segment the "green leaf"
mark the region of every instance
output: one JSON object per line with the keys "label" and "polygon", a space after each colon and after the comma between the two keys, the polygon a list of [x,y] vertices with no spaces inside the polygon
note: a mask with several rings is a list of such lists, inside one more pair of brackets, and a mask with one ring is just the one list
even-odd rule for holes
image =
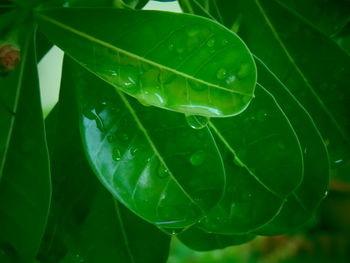
{"label": "green leaf", "polygon": [[149,104],[163,108],[190,114],[196,114],[208,116],[228,116],[238,114],[247,107],[253,95],[256,79],[256,71],[254,61],[246,46],[236,35],[225,28],[209,20],[190,15],[156,11],[137,11],[114,9],[56,9],[39,13],[37,17],[42,31],[46,34],[48,38],[85,67],[117,88]]}
{"label": "green leaf", "polygon": [[[317,25],[329,23],[332,28],[340,28],[350,13],[349,4],[345,4],[344,0],[330,1],[319,3],[315,9],[305,9],[301,15],[298,10],[304,10],[304,5],[309,5],[312,0],[302,1],[276,0],[245,0],[235,1],[221,0],[216,3],[227,27],[236,29],[250,48],[282,81],[312,116],[324,139],[329,151],[332,167],[336,167],[350,159],[350,123],[348,105],[350,98],[350,81],[349,77],[350,71],[350,59],[348,53],[337,45],[336,40],[342,47],[343,36],[335,37],[335,41],[320,30]],[[316,15],[312,14],[324,9],[320,6],[329,6],[330,13],[334,14],[340,7],[345,9],[339,13],[339,17],[329,16],[330,21],[322,19],[329,15],[321,15],[319,22],[310,22]],[[287,7],[281,2],[293,4],[295,10]],[[302,17],[305,13],[310,11],[309,19]],[[199,1],[190,1],[192,4]]]}
{"label": "green leaf", "polygon": [[[264,62],[282,81],[312,116],[328,147],[331,161],[333,167],[338,166],[350,158],[350,124],[348,103],[350,99],[350,77],[350,57],[332,39],[311,27],[298,16],[282,6],[277,1],[254,0],[254,1],[240,1],[240,10],[244,18],[241,34],[254,53],[261,58]],[[261,35],[266,36],[261,39]]]}
{"label": "green leaf", "polygon": [[280,234],[292,231],[303,224],[313,216],[313,214],[318,207],[321,201],[325,196],[328,187],[329,175],[329,163],[327,151],[320,134],[310,116],[302,106],[289,91],[283,83],[256,57],[256,61],[259,72],[259,83],[262,83],[275,97],[296,131],[303,152],[304,168],[304,176],[301,184],[287,200],[279,215],[267,225],[257,231],[260,234]]}
{"label": "green leaf", "polygon": [[51,189],[48,155],[45,138],[43,118],[41,107],[35,56],[33,28],[29,26],[23,29],[26,33],[20,41],[21,55],[21,62],[17,69],[5,77],[0,77],[0,119],[1,123],[0,130],[0,247],[0,254],[7,254],[9,262],[22,262],[34,260],[45,228],[50,203]]}
{"label": "green leaf", "polygon": [[208,128],[203,128],[198,130],[190,128],[183,115],[153,107],[147,107],[143,106],[132,98],[115,91],[112,87],[77,65],[75,69],[76,74],[75,84],[78,89],[79,96],[78,100],[81,108],[81,129],[87,154],[91,164],[99,178],[110,192],[134,212],[148,221],[163,227],[184,227],[194,223],[207,214],[209,210],[218,202],[223,193],[225,185],[225,177],[222,161],[216,145]]}
{"label": "green leaf", "polygon": [[[80,139],[78,115],[73,83],[75,71],[71,71],[74,67],[71,60],[65,59],[64,64],[63,77],[59,103],[50,114],[46,122],[49,131],[50,147],[52,155],[53,179],[54,183],[53,192],[53,205],[51,209],[51,215],[39,258],[43,262],[107,262],[123,262],[128,263],[155,262],[159,263],[166,262],[169,248],[170,238],[162,233],[155,227],[138,218],[124,207],[114,201],[112,197],[100,184],[91,170],[84,154],[83,147]],[[152,242],[146,241],[152,238]]]}
{"label": "green leaf", "polygon": [[190,248],[194,250],[201,251],[208,251],[218,249],[222,249],[229,246],[238,245],[245,243],[252,240],[256,236],[252,235],[222,235],[210,233],[207,233],[200,229],[196,227],[191,227],[182,233],[176,236],[180,241]]}
{"label": "green leaf", "polygon": [[148,0],[119,0],[115,1],[115,6],[120,7],[120,8],[123,7],[135,9],[141,9],[150,1]]}
{"label": "green leaf", "polygon": [[303,177],[303,160],[299,141],[289,121],[271,94],[265,90],[262,86],[258,85],[256,95],[248,109],[238,116],[222,119],[212,119],[209,124],[217,140],[225,165],[227,177],[227,187],[225,195],[221,202],[211,211],[210,216],[206,218],[200,223],[199,227],[210,232],[225,234],[245,234],[258,228],[272,220],[280,210],[285,198],[299,186]]}
{"label": "green leaf", "polygon": [[340,31],[350,20],[350,1],[346,0],[281,0],[277,0],[277,2],[304,21],[312,26],[316,29],[325,33],[329,35],[334,35]]}

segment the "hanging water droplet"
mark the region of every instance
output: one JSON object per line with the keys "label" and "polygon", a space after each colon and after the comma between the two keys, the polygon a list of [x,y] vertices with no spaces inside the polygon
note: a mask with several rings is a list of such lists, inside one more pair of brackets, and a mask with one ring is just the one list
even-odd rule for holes
{"label": "hanging water droplet", "polygon": [[214,47],[215,43],[215,39],[213,38],[209,39],[207,42],[207,46],[210,47]]}
{"label": "hanging water droplet", "polygon": [[237,73],[237,77],[241,79],[247,77],[250,72],[250,65],[248,64],[243,64],[240,68],[238,72]]}
{"label": "hanging water droplet", "polygon": [[164,233],[170,235],[176,235],[184,231],[186,229],[184,228],[170,228],[160,227],[159,229]]}
{"label": "hanging water droplet", "polygon": [[113,141],[114,137],[112,135],[108,135],[107,138],[108,141],[111,142]]}
{"label": "hanging water droplet", "polygon": [[201,151],[198,151],[191,155],[190,160],[191,164],[194,166],[198,166],[202,164],[204,162],[206,155],[204,151],[200,150]]}
{"label": "hanging water droplet", "polygon": [[223,68],[220,68],[217,72],[216,76],[218,80],[224,80],[226,78],[227,74],[227,70]]}
{"label": "hanging water droplet", "polygon": [[113,151],[112,155],[112,159],[115,161],[119,161],[121,158],[121,154],[119,149],[118,148],[114,148]]}
{"label": "hanging water droplet", "polygon": [[158,177],[163,178],[167,177],[169,175],[169,171],[168,170],[164,165],[160,165],[158,168]]}
{"label": "hanging water droplet", "polygon": [[205,128],[209,121],[209,118],[204,116],[196,115],[187,115],[186,118],[186,120],[190,127],[194,129],[200,129]]}

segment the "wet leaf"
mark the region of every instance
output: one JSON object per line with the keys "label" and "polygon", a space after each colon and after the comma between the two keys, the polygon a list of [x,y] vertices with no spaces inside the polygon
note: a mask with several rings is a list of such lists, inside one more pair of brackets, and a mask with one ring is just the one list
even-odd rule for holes
{"label": "wet leaf", "polygon": [[253,231],[272,220],[279,212],[286,197],[292,193],[301,183],[303,176],[303,160],[299,141],[289,121],[272,95],[259,85],[256,90],[256,95],[248,109],[238,116],[222,119],[214,119],[210,121],[210,126],[216,139],[224,161],[227,177],[227,186],[225,195],[221,202],[211,211],[210,216],[204,219],[198,226],[204,230],[211,232],[225,234],[243,234]]}
{"label": "wet leaf", "polygon": [[137,11],[114,9],[55,9],[50,11],[40,12],[37,16],[41,29],[51,41],[60,47],[82,65],[117,88],[148,104],[171,110],[190,114],[210,116],[228,116],[238,114],[247,107],[253,95],[256,79],[256,71],[254,62],[250,53],[242,41],[233,33],[218,24],[202,18],[189,15],[155,11]]}
{"label": "wet leaf", "polygon": [[192,129],[187,123],[184,115],[152,107],[145,107],[134,99],[115,90],[78,65],[73,68],[76,76],[75,83],[78,91],[81,114],[81,130],[88,157],[96,174],[109,191],[130,209],[149,222],[165,227],[184,227],[194,223],[207,214],[210,209],[217,203],[223,194],[225,183],[225,179],[222,161],[216,145],[208,128]]}
{"label": "wet leaf", "polygon": [[[50,144],[51,160],[53,175],[53,203],[49,222],[39,256],[40,262],[114,262],[119,261],[127,263],[150,262],[162,263],[166,262],[169,248],[170,238],[162,233],[155,227],[143,221],[114,200],[111,195],[97,180],[86,159],[80,137],[78,117],[78,112],[73,84],[74,74],[69,68],[70,59],[65,58],[64,64],[63,77],[59,104],[49,116],[46,122]],[[152,238],[152,243],[144,241]]]}

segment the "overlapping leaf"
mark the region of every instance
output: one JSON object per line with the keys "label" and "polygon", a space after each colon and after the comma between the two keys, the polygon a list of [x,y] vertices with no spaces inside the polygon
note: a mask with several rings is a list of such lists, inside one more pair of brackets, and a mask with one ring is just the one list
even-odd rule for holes
{"label": "overlapping leaf", "polygon": [[246,108],[253,95],[256,79],[255,65],[250,53],[242,41],[233,33],[218,24],[202,18],[179,14],[155,11],[135,11],[115,9],[55,9],[37,14],[41,30],[56,44],[81,64],[117,88],[149,104],[163,108],[183,112],[189,114],[197,114],[209,116],[225,116],[237,114]]}
{"label": "overlapping leaf", "polygon": [[81,109],[81,127],[87,154],[91,164],[100,179],[110,192],[136,213],[145,219],[153,223],[164,226],[183,227],[194,223],[204,216],[219,200],[223,193],[225,185],[225,179],[222,160],[211,134],[207,127],[200,130],[191,129],[182,114],[167,111],[152,107],[145,107],[133,99],[115,91],[112,87],[102,81],[95,76],[78,66],[75,70],[77,75],[76,81]]}
{"label": "overlapping leaf", "polygon": [[[59,105],[49,116],[47,120],[53,175],[54,186],[53,191],[53,203],[49,225],[41,249],[39,257],[42,262],[113,262],[117,261],[135,263],[140,262],[154,262],[161,263],[166,261],[168,253],[170,238],[163,234],[155,227],[138,218],[124,207],[114,201],[112,197],[97,180],[90,168],[84,153],[80,138],[77,108],[73,83],[75,72],[71,70],[70,63],[76,63],[65,59]],[[146,242],[149,238],[153,242]]]}
{"label": "overlapping leaf", "polygon": [[46,145],[38,82],[36,67],[33,31],[32,27],[25,27],[26,33],[20,38],[21,62],[17,69],[8,75],[0,77],[0,117],[1,121],[0,132],[0,248],[7,256],[6,262],[18,262],[31,261],[35,258],[45,228],[50,201],[51,189],[48,155]]}
{"label": "overlapping leaf", "polygon": [[250,232],[267,223],[278,214],[285,198],[293,192],[299,185],[303,177],[303,162],[300,145],[296,135],[288,120],[272,96],[263,88],[263,87],[257,86],[256,97],[247,110],[237,116],[223,119],[214,119],[210,121],[210,126],[217,140],[225,164],[228,186],[224,198],[199,225],[202,229],[211,232],[226,234],[242,234]]}

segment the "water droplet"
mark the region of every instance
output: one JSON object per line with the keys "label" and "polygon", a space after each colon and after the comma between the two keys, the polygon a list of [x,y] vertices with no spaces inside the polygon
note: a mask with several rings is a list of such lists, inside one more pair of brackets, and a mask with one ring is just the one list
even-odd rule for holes
{"label": "water droplet", "polygon": [[163,178],[167,177],[169,175],[169,171],[168,170],[164,165],[160,165],[158,168],[158,177]]}
{"label": "water droplet", "polygon": [[339,160],[335,160],[334,163],[338,164],[343,162],[343,160],[341,159],[337,159]]}
{"label": "water droplet", "polygon": [[204,161],[206,156],[206,153],[204,151],[200,150],[201,151],[198,151],[191,155],[190,160],[190,161],[193,166],[197,166],[201,165]]}
{"label": "water droplet", "polygon": [[196,115],[187,115],[186,118],[186,120],[190,127],[194,129],[200,129],[205,128],[209,121],[209,118],[204,116]]}
{"label": "water droplet", "polygon": [[185,47],[181,45],[178,45],[176,48],[176,52],[179,54],[181,54],[185,52]]}
{"label": "water droplet", "polygon": [[170,235],[175,235],[179,234],[185,230],[185,228],[170,228],[160,227],[159,229],[164,233]]}
{"label": "water droplet", "polygon": [[256,119],[261,122],[266,120],[268,115],[266,111],[262,110],[260,110],[256,115]]}
{"label": "water droplet", "polygon": [[138,148],[134,147],[136,148],[131,148],[130,150],[130,154],[132,158],[136,156],[136,155],[139,151],[139,148]]}
{"label": "water droplet", "polygon": [[113,141],[114,137],[112,135],[108,135],[107,138],[108,141],[111,142]]}
{"label": "water droplet", "polygon": [[171,51],[173,51],[175,47],[174,43],[169,43],[168,49]]}
{"label": "water droplet", "polygon": [[119,161],[121,158],[121,154],[119,149],[118,148],[114,148],[113,151],[112,155],[112,159],[115,161]]}
{"label": "water droplet", "polygon": [[223,39],[221,42],[221,45],[224,46],[228,44],[228,40],[227,39]]}
{"label": "water droplet", "polygon": [[244,164],[238,159],[240,158],[238,158],[235,156],[234,155],[233,162],[234,164],[240,167],[244,167]]}
{"label": "water droplet", "polygon": [[248,64],[243,64],[240,68],[238,72],[237,73],[237,77],[241,79],[247,76],[248,76],[248,75],[250,72],[250,65]]}
{"label": "water droplet", "polygon": [[226,84],[230,86],[232,86],[232,85],[236,80],[236,76],[234,75],[228,75],[225,80]]}
{"label": "water droplet", "polygon": [[215,43],[215,39],[213,38],[209,39],[207,42],[207,46],[210,47],[214,47]]}
{"label": "water droplet", "polygon": [[226,78],[227,74],[227,73],[226,69],[222,68],[218,70],[216,76],[218,80],[224,80]]}
{"label": "water droplet", "polygon": [[117,136],[120,140],[124,141],[127,141],[129,138],[128,134],[123,132],[119,132],[118,134],[117,132]]}

